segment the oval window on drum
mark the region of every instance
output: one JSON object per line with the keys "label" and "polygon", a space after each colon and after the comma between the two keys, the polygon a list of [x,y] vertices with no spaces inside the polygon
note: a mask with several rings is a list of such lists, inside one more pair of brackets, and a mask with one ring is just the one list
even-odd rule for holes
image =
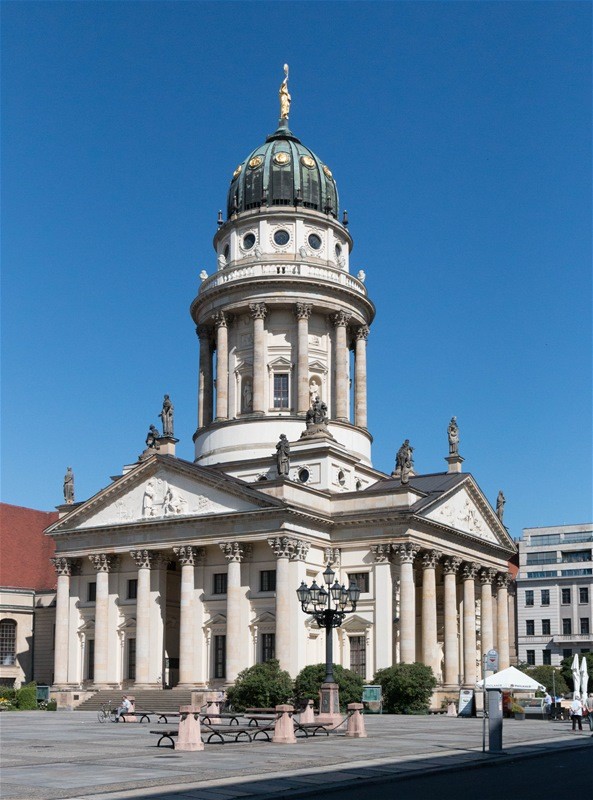
{"label": "oval window on drum", "polygon": [[242,244],[244,249],[248,250],[252,249],[256,241],[256,236],[252,233],[247,233],[243,238]]}
{"label": "oval window on drum", "polygon": [[279,230],[275,231],[273,238],[275,243],[280,246],[284,246],[289,242],[290,238],[290,234],[284,228]]}
{"label": "oval window on drum", "polygon": [[308,236],[308,242],[311,248],[315,250],[319,250],[322,246],[322,242],[321,237],[313,233]]}

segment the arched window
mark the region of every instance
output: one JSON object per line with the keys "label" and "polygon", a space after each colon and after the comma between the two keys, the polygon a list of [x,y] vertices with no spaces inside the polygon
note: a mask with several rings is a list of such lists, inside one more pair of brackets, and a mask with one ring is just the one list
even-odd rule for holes
{"label": "arched window", "polygon": [[15,664],[16,656],[16,637],[17,623],[13,620],[9,619],[0,620],[0,664],[4,666],[9,666]]}

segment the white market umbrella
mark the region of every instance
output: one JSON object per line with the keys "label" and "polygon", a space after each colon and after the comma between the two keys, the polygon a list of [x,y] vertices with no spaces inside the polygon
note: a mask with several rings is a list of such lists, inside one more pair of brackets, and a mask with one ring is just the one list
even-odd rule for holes
{"label": "white market umbrella", "polygon": [[[486,678],[485,685],[486,689],[514,690],[515,691],[546,691],[546,687],[514,667],[511,666]],[[483,679],[476,683],[477,687],[482,688],[484,684]]]}
{"label": "white market umbrella", "polygon": [[579,692],[581,681],[581,675],[579,665],[578,655],[576,653],[573,658],[572,664],[571,668],[574,686],[573,697],[576,698],[580,696],[580,692]]}
{"label": "white market umbrella", "polygon": [[581,697],[584,700],[586,700],[588,696],[588,682],[589,678],[588,674],[586,658],[583,656],[580,669],[580,675]]}

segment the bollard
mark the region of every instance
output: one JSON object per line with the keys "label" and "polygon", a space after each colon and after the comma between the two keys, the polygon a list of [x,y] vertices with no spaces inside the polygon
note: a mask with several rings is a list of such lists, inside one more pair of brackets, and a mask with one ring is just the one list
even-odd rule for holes
{"label": "bollard", "polygon": [[188,751],[199,751],[204,749],[204,745],[201,739],[201,733],[199,713],[199,707],[190,705],[179,706],[180,718],[178,736],[174,746],[175,750]]}
{"label": "bollard", "polygon": [[273,743],[289,744],[296,744],[292,714],[295,708],[291,705],[277,705],[275,709],[277,713],[277,717],[274,728],[274,734],[272,740]]}
{"label": "bollard", "polygon": [[304,724],[309,723],[315,722],[314,709],[313,711],[314,704],[314,700],[307,700],[304,709],[300,713],[299,718],[299,722]]}
{"label": "bollard", "polygon": [[360,713],[363,708],[363,703],[350,703],[347,707],[349,714],[347,724],[346,736],[357,738],[365,738],[367,737],[363,715]]}
{"label": "bollard", "polygon": [[205,694],[206,709],[205,713],[209,718],[211,723],[216,724],[221,723],[220,714],[222,703],[219,692],[209,692]]}

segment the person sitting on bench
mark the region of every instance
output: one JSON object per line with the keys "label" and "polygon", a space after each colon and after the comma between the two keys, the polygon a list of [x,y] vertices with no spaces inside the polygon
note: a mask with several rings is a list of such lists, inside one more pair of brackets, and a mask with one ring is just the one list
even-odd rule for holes
{"label": "person sitting on bench", "polygon": [[132,711],[132,703],[125,694],[122,698],[122,703],[117,709],[116,715],[116,719],[119,723],[120,718]]}

